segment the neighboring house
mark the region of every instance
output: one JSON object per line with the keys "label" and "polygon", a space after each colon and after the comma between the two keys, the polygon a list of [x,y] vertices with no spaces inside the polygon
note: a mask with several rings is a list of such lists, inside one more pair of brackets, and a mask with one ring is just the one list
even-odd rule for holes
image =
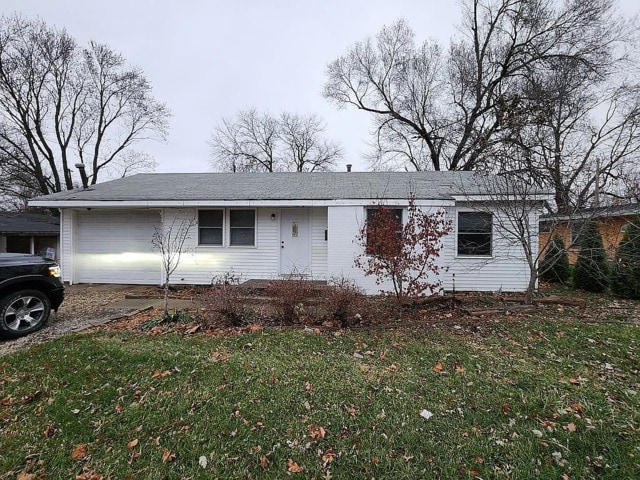
{"label": "neighboring house", "polygon": [[[274,279],[296,272],[318,280],[341,276],[352,278],[370,294],[382,288],[354,265],[354,258],[363,251],[356,238],[369,210],[382,203],[401,211],[405,221],[409,196],[415,193],[417,205],[426,210],[444,210],[454,226],[454,232],[443,239],[444,247],[438,261],[448,269],[439,276],[445,289],[469,290],[524,291],[528,285],[528,267],[518,243],[497,234],[493,214],[487,210],[486,193],[471,172],[324,172],[320,173],[287,173],[139,174],[81,189],[53,194],[32,200],[29,205],[61,209],[61,261],[63,280],[74,283],[121,283],[160,284],[162,280],[159,254],[152,249],[151,241],[155,226],[163,224],[165,229],[177,218],[195,218],[197,223],[185,245],[180,265],[171,278],[174,283],[209,284],[213,278],[231,271],[242,279]],[[537,209],[528,221],[537,226]]]}
{"label": "neighboring house", "polygon": [[614,260],[618,246],[624,235],[627,226],[634,216],[640,215],[640,203],[631,204],[617,205],[581,209],[570,214],[564,214],[544,215],[540,217],[539,249],[544,250],[553,236],[558,235],[562,238],[567,249],[570,264],[575,264],[580,250],[579,245],[581,232],[586,222],[596,222],[603,241],[603,245],[609,260]]}
{"label": "neighboring house", "polygon": [[49,215],[11,212],[0,212],[0,253],[27,253],[56,258],[59,250],[59,239],[60,223],[58,218]]}

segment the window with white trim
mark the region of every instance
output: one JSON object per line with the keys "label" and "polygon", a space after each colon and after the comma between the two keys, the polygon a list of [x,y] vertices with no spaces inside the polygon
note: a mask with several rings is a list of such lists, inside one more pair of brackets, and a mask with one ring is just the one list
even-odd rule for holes
{"label": "window with white trim", "polygon": [[256,213],[254,209],[234,209],[229,211],[229,246],[255,246],[255,229]]}
{"label": "window with white trim", "polygon": [[485,212],[458,212],[457,254],[463,256],[492,256],[492,214]]}
{"label": "window with white trim", "polygon": [[206,245],[223,246],[224,215],[224,212],[221,208],[214,210],[198,210],[198,231],[199,245]]}

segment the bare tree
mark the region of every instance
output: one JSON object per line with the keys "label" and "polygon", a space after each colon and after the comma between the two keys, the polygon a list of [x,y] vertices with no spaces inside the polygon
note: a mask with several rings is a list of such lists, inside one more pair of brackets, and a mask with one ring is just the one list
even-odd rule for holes
{"label": "bare tree", "polygon": [[184,245],[192,230],[197,224],[195,217],[186,217],[178,215],[174,216],[170,224],[165,224],[163,215],[163,220],[161,225],[154,226],[154,232],[152,238],[152,245],[154,249],[160,253],[163,269],[164,285],[164,319],[169,319],[168,305],[170,278],[177,268],[180,262],[184,249]]}
{"label": "bare tree", "polygon": [[615,196],[621,189],[624,178],[624,172],[637,170],[640,145],[640,84],[633,86],[626,83],[615,85],[612,76],[592,72],[579,63],[560,59],[549,64],[549,68],[526,75],[526,83],[521,100],[523,110],[522,121],[510,126],[520,131],[517,135],[522,139],[533,161],[531,170],[536,170],[552,185],[557,210],[562,211],[603,204],[605,195]]}
{"label": "bare tree", "polygon": [[287,165],[286,169],[298,172],[313,171],[327,171],[334,167],[337,159],[341,158],[342,152],[337,143],[324,139],[319,136],[326,128],[324,123],[314,114],[304,116],[297,114],[283,112],[280,117],[280,128],[279,139],[282,145],[282,163]]}
{"label": "bare tree", "polygon": [[342,155],[340,147],[335,143],[320,137],[326,126],[315,114],[305,115],[283,112],[278,118],[267,112],[259,112],[254,109],[239,111],[234,120],[222,118],[222,124],[215,127],[210,144],[212,151],[212,163],[215,170],[237,172],[263,172],[286,171],[302,172],[331,170],[335,163]]}
{"label": "bare tree", "polygon": [[75,184],[72,166],[79,162],[85,164],[90,183],[95,184],[110,164],[122,159],[122,153],[136,141],[151,138],[164,138],[168,127],[169,112],[166,106],[156,101],[151,95],[151,85],[140,70],[127,66],[124,58],[105,45],[93,42],[83,49],[65,31],[50,27],[41,21],[7,16],[0,18],[0,154],[8,166],[2,169],[4,194],[14,195],[13,184],[17,183],[17,192],[22,191],[24,178],[40,195],[72,189]]}
{"label": "bare tree", "polygon": [[158,164],[156,160],[149,154],[145,152],[128,149],[123,151],[107,166],[107,170],[109,177],[120,178],[139,173],[146,173],[154,171]]}
{"label": "bare tree", "polygon": [[617,177],[619,184],[619,190],[606,192],[612,198],[615,203],[640,203],[640,170],[636,165],[635,168],[621,169]]}
{"label": "bare tree", "polygon": [[259,171],[274,172],[277,167],[276,151],[278,139],[278,120],[269,113],[259,113],[255,108],[238,112],[235,120],[222,118],[222,125],[215,127],[211,142],[213,166],[216,170],[236,172],[252,172]]}
{"label": "bare tree", "polygon": [[343,55],[328,65],[324,96],[340,108],[354,107],[372,115],[377,148],[372,155],[374,169],[405,168],[419,170],[465,170],[493,168],[493,155],[514,118],[528,113],[522,102],[523,77],[541,69],[549,68],[550,62],[560,59],[576,62],[593,75],[604,75],[611,66],[611,51],[619,41],[624,41],[632,26],[613,17],[614,0],[568,0],[559,7],[554,0],[465,0],[461,36],[446,49],[431,40],[416,46],[413,32],[403,19],[383,28],[377,36],[355,44]]}

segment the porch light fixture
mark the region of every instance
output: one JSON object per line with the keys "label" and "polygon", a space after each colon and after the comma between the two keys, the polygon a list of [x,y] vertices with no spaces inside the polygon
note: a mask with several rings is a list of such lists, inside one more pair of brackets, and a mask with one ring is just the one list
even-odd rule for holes
{"label": "porch light fixture", "polygon": [[270,217],[272,221],[275,221],[276,217],[276,214],[274,213],[272,213]]}

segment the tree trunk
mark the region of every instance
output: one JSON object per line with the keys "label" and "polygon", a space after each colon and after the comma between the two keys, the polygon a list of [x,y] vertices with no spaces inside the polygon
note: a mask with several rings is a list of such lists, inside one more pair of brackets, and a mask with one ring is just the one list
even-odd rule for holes
{"label": "tree trunk", "polygon": [[168,276],[165,280],[164,289],[164,314],[163,319],[166,321],[169,317],[168,310],[169,288],[169,280]]}
{"label": "tree trunk", "polygon": [[524,301],[525,305],[529,305],[533,304],[533,299],[536,288],[537,279],[537,275],[535,271],[531,271],[528,286],[525,294]]}

